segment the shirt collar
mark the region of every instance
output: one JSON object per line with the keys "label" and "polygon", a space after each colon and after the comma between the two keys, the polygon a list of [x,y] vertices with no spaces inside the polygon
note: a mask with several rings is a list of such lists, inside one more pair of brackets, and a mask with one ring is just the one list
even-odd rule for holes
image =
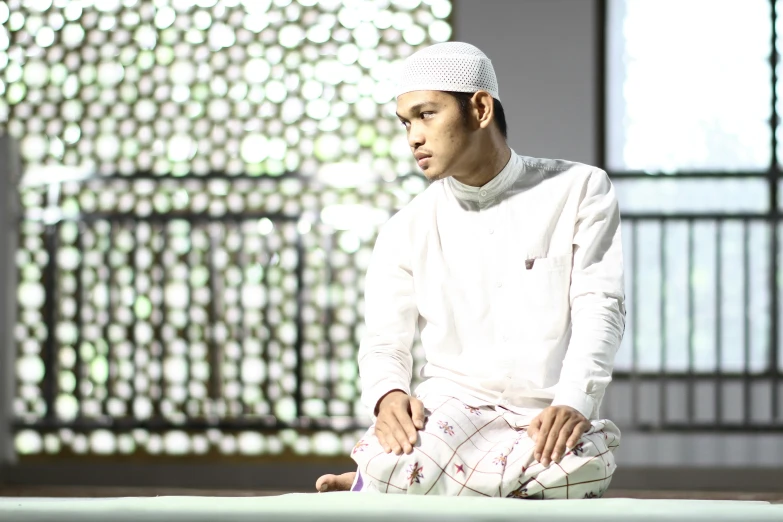
{"label": "shirt collar", "polygon": [[520,162],[515,152],[511,149],[511,155],[509,160],[499,174],[486,184],[480,187],[476,187],[463,184],[452,177],[446,179],[453,193],[457,199],[468,202],[472,202],[480,204],[494,200],[509,188],[517,178],[519,169]]}

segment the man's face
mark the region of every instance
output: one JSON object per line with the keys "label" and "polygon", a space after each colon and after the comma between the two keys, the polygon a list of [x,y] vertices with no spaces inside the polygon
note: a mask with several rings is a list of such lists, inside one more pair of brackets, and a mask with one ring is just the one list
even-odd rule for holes
{"label": "man's face", "polygon": [[468,127],[460,111],[457,100],[451,95],[438,91],[415,91],[398,96],[397,102],[397,114],[407,131],[408,142],[415,159],[426,177],[432,181],[456,174],[453,167],[459,164],[459,159],[467,152],[470,136]]}

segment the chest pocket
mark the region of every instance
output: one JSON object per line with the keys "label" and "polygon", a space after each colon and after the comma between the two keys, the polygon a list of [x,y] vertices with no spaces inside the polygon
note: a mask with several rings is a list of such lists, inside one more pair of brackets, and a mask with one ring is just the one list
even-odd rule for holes
{"label": "chest pocket", "polygon": [[569,296],[572,255],[565,255],[542,257],[528,256],[520,270],[520,286],[521,310],[524,315],[522,319],[526,330],[522,335],[532,340],[551,339],[557,338],[563,334],[569,321]]}

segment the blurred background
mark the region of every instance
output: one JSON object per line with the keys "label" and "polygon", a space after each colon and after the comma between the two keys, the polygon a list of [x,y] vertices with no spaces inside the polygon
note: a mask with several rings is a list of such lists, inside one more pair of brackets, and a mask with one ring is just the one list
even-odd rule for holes
{"label": "blurred background", "polygon": [[391,81],[401,60],[426,45],[451,40],[473,42],[493,60],[509,122],[510,145],[521,155],[574,159],[609,171],[622,207],[629,323],[602,414],[615,421],[624,433],[613,489],[783,491],[783,341],[781,337],[781,242],[778,75],[780,1],[753,0],[5,0],[0,10],[0,493],[28,488],[95,487],[245,491],[309,491],[320,473],[351,471],[350,450],[370,419],[361,404],[356,355],[363,328],[363,279],[378,227],[428,185],[415,166],[397,118]]}

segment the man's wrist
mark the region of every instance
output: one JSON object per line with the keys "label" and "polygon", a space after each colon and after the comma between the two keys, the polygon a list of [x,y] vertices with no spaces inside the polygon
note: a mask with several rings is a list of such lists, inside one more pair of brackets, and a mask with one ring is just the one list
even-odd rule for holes
{"label": "man's wrist", "polygon": [[570,386],[561,384],[558,388],[551,406],[568,406],[574,409],[583,415],[587,420],[591,420],[596,407],[596,399],[575,386]]}
{"label": "man's wrist", "polygon": [[393,394],[398,392],[406,395],[408,394],[404,391],[400,389],[394,389],[389,391],[379,398],[379,399],[376,404],[374,411],[374,415],[377,416],[379,413],[381,404],[384,400],[384,399]]}

